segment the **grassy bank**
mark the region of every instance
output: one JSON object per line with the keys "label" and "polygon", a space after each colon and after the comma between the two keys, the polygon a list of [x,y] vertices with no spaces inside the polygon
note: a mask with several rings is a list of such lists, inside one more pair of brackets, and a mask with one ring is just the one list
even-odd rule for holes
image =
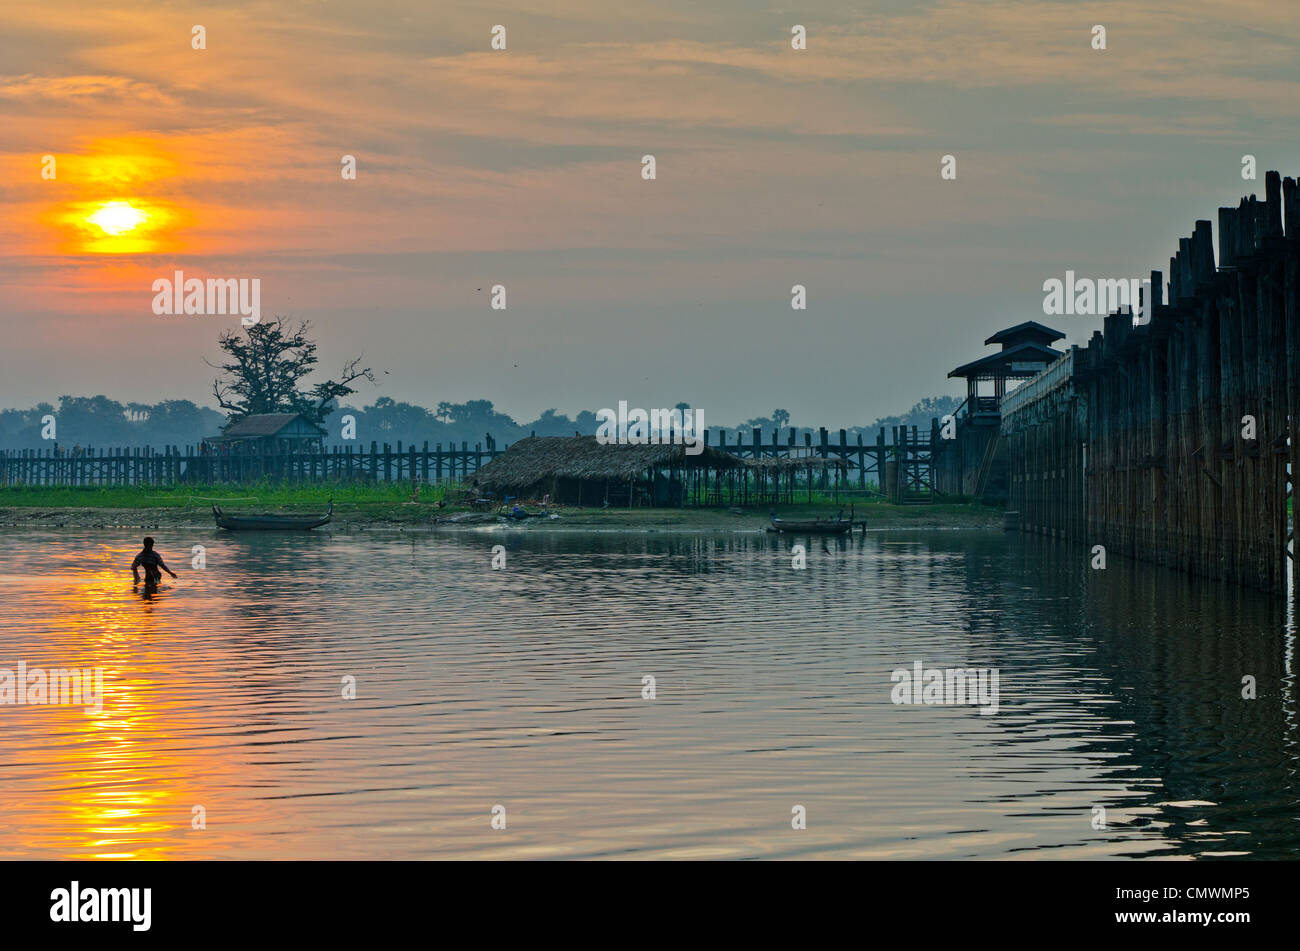
{"label": "grassy bank", "polygon": [[[322,486],[262,483],[244,486],[136,487],[0,487],[0,508],[21,507],[57,507],[139,509],[168,508],[209,508],[214,502],[220,504],[291,508],[296,506],[324,508],[332,497],[336,504],[392,505],[408,502],[411,496],[410,486],[403,484]],[[420,492],[420,502],[431,506],[450,497],[464,495],[457,486],[441,487],[422,486]]]}
{"label": "grassy bank", "polygon": [[[332,497],[335,505],[334,525],[343,529],[392,526],[431,527],[435,519],[466,518],[465,524],[499,524],[491,513],[474,514],[461,501],[465,493],[460,486],[422,486],[415,501],[408,485],[342,485],[328,486],[266,484],[236,487],[150,487],[76,488],[0,487],[0,527],[45,527],[90,528],[124,526],[148,528],[171,525],[211,525],[211,505],[218,504],[229,512],[258,513],[271,511],[301,513],[322,511]],[[560,518],[524,522],[526,529],[595,528],[639,530],[758,530],[766,526],[768,507],[764,504],[747,506],[738,514],[722,508],[649,509],[550,507]],[[1001,528],[1002,510],[972,503],[901,505],[866,500],[854,502],[855,517],[872,527]],[[847,518],[850,503],[815,497],[813,501],[777,505],[778,515],[792,519],[832,517],[841,506]]]}

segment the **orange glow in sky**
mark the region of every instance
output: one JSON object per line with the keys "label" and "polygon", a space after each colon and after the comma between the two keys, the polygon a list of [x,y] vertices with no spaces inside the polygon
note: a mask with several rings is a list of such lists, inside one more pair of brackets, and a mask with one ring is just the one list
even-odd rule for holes
{"label": "orange glow in sky", "polygon": [[57,214],[55,223],[64,236],[66,250],[75,253],[110,254],[129,254],[152,253],[167,250],[177,243],[167,229],[179,216],[173,207],[157,201],[132,196],[124,198],[75,201],[67,202]]}
{"label": "orange glow in sky", "polygon": [[97,139],[82,152],[73,152],[59,156],[56,184],[66,190],[56,205],[48,206],[44,217],[60,253],[120,255],[174,252],[182,245],[176,230],[184,217],[175,203],[154,196],[176,185],[182,167],[176,156],[157,142],[143,136]]}

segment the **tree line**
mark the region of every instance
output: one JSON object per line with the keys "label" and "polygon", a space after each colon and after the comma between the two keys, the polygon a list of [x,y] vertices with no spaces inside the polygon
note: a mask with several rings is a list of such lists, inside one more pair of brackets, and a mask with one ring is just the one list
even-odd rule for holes
{"label": "tree line", "polygon": [[[115,401],[103,395],[88,397],[64,395],[54,404],[43,402],[27,409],[0,409],[0,449],[73,449],[77,447],[194,446],[206,437],[218,435],[229,420],[225,414],[186,400],[167,400],[152,404]],[[463,403],[441,402],[433,409],[384,396],[365,406],[333,405],[324,422],[327,445],[394,444],[482,443],[489,434],[501,447],[534,433],[538,436],[592,435],[598,426],[594,411],[585,410],[571,417],[552,408],[523,423],[496,409],[492,400],[480,399]],[[915,425],[928,431],[931,419],[953,411],[960,401],[946,396],[923,399],[905,413],[881,418],[868,425],[846,428],[850,441],[862,434],[864,441],[873,442],[880,426]],[[709,427],[711,442],[716,443],[723,430],[731,443],[739,436],[749,443],[755,426],[767,441],[775,428],[785,440],[790,429],[789,413],[778,410],[730,427]],[[341,440],[340,419],[347,414],[356,418],[356,442]],[[56,421],[55,440],[42,439],[45,418],[52,416]],[[802,444],[805,431],[817,438],[816,427],[795,426],[796,439]]]}
{"label": "tree line", "polygon": [[[572,418],[551,407],[531,421],[518,422],[483,398],[462,403],[440,402],[432,409],[384,396],[361,408],[341,401],[358,393],[353,384],[363,380],[376,384],[376,373],[357,356],[344,364],[338,378],[308,382],[318,364],[315,341],[309,337],[310,324],[303,320],[292,326],[276,318],[235,331],[224,331],[217,341],[225,362],[207,365],[221,372],[213,382],[212,393],[222,412],[184,400],[167,400],[154,404],[114,401],[103,395],[89,397],[62,395],[57,406],[43,402],[29,409],[0,409],[0,449],[76,449],[80,447],[193,446],[246,416],[270,413],[298,413],[327,430],[326,445],[385,443],[512,443],[531,434],[546,436],[592,435],[599,426],[595,411],[583,410]],[[956,410],[959,400],[945,396],[924,399],[907,412],[847,430],[850,439],[873,441],[878,428],[896,425],[929,427],[931,418]],[[787,439],[791,428],[790,413],[779,407],[766,416],[751,418],[732,427],[708,426],[712,442],[725,433],[729,441],[751,438],[755,427],[769,440],[774,429]],[[343,440],[343,417],[353,416],[356,443]],[[797,441],[816,428],[794,426]],[[674,408],[685,411],[691,404],[679,401]]]}

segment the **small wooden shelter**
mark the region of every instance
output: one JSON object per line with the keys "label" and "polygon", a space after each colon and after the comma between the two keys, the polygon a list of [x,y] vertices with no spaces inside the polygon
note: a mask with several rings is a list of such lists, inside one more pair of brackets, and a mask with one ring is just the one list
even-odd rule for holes
{"label": "small wooden shelter", "polygon": [[263,453],[321,452],[326,430],[298,413],[251,414],[227,426],[221,434],[204,438],[204,443],[209,449]]}
{"label": "small wooden shelter", "polygon": [[736,456],[706,446],[696,455],[687,454],[685,446],[674,444],[644,445],[599,443],[595,436],[531,437],[514,442],[505,452],[472,474],[468,483],[479,493],[491,493],[499,498],[540,499],[548,495],[555,504],[586,506],[676,506],[720,495],[722,474],[743,470],[746,464]]}

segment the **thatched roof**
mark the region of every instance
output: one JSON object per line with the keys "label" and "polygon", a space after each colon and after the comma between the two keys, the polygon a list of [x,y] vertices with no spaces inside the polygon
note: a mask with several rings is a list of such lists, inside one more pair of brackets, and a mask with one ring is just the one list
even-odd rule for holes
{"label": "thatched roof", "polygon": [[595,436],[532,437],[519,440],[499,456],[473,473],[469,481],[478,487],[493,488],[530,486],[551,478],[604,479],[628,480],[644,475],[647,470],[680,467],[738,468],[745,465],[737,456],[708,447],[696,455],[687,455],[683,445],[631,445],[598,443]]}

